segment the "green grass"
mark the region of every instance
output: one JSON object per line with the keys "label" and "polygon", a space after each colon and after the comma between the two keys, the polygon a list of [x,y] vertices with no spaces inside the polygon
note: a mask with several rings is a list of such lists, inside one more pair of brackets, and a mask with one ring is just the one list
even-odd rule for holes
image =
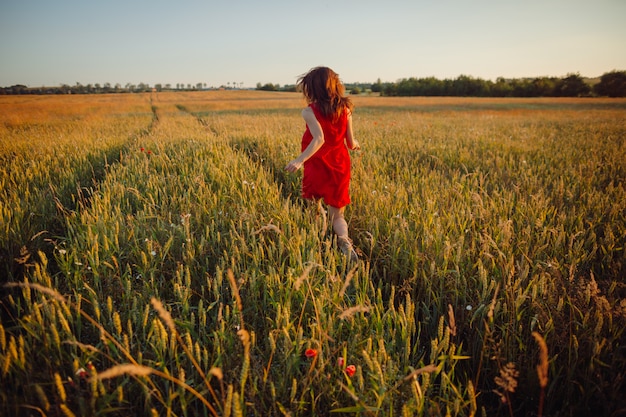
{"label": "green grass", "polygon": [[[378,415],[579,415],[613,415],[626,407],[623,398],[626,251],[626,162],[624,102],[602,100],[418,99],[356,98],[355,133],[364,149],[353,155],[352,203],[347,211],[351,234],[362,256],[358,264],[349,265],[337,250],[323,218],[299,197],[300,176],[286,173],[282,167],[297,154],[304,125],[298,111],[303,101],[295,94],[211,93],[116,96],[75,107],[72,115],[28,112],[29,104],[19,104],[23,114],[7,113],[0,134],[1,153],[0,246],[6,282],[0,326],[0,410],[6,415]],[[540,334],[548,348],[548,385],[542,389],[537,372],[540,347],[532,333]],[[316,349],[315,357],[304,356],[306,349]]]}

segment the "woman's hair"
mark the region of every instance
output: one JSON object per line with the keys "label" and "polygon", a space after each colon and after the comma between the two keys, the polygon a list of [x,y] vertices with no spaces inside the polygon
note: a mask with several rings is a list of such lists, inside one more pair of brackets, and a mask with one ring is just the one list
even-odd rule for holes
{"label": "woman's hair", "polygon": [[348,97],[344,97],[345,89],[338,75],[331,69],[327,67],[315,67],[307,73],[299,78],[297,86],[303,93],[309,103],[316,103],[322,114],[335,120],[345,111],[352,111],[353,105],[351,101]]}

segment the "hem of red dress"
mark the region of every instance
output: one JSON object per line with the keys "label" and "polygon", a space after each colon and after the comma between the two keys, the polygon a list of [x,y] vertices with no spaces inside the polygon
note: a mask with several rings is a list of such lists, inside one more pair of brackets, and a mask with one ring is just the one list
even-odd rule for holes
{"label": "hem of red dress", "polygon": [[302,198],[309,200],[316,200],[323,199],[325,204],[329,205],[336,208],[341,208],[346,206],[350,204],[351,200],[346,201],[348,202],[342,202],[330,200],[321,196],[309,195],[302,194]]}

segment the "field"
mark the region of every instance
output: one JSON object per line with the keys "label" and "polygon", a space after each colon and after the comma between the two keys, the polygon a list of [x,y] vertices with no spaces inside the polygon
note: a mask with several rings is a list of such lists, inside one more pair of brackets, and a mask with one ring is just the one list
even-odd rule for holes
{"label": "field", "polygon": [[305,104],[299,94],[244,91],[68,96],[0,97],[0,272],[3,282],[0,315],[0,415],[46,416],[271,416],[356,415],[370,416],[577,415],[617,416],[626,414],[626,99],[508,99],[355,97],[355,133],[363,149],[352,154],[353,174],[347,220],[361,259],[353,265],[340,254],[323,215],[299,197],[300,175],[282,169],[298,153],[304,125],[299,112]]}

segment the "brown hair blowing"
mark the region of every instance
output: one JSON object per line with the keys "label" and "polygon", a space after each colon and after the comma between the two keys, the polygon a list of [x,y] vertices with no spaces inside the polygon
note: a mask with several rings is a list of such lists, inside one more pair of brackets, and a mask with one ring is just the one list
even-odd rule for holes
{"label": "brown hair blowing", "polygon": [[324,116],[329,117],[333,120],[337,120],[344,111],[352,112],[353,105],[349,97],[344,97],[345,89],[337,73],[327,67],[315,67],[307,73],[299,78],[297,86],[303,93],[309,103],[315,103]]}

